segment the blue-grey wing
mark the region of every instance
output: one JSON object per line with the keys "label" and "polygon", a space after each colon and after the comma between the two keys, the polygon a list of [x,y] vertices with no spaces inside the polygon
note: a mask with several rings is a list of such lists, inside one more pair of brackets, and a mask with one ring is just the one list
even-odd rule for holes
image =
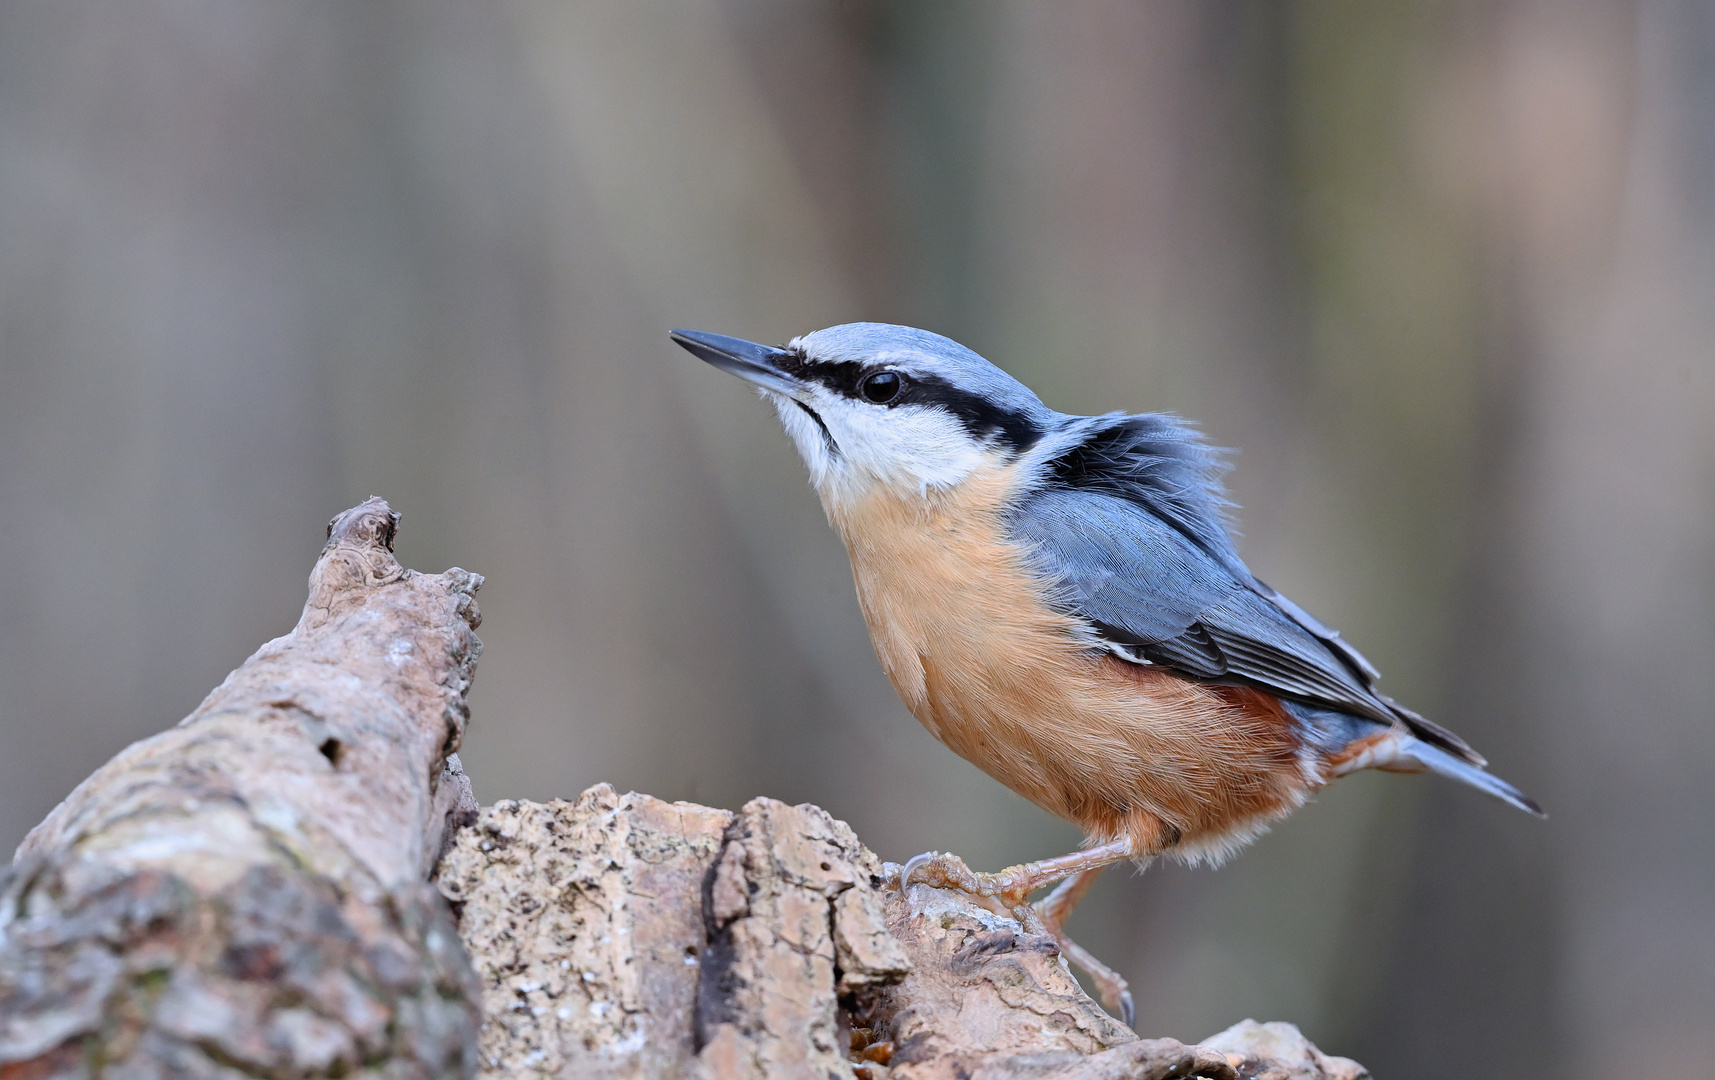
{"label": "blue-grey wing", "polygon": [[1241,581],[1230,567],[1142,505],[1116,495],[1084,490],[1049,489],[1034,494],[1018,507],[1011,522],[1014,537],[1030,550],[1037,569],[1051,580],[1055,602],[1089,622],[1097,634],[1123,654],[1203,680],[1251,684],[1287,697],[1387,722],[1407,717],[1372,688],[1373,670],[1332,632],[1247,574]]}

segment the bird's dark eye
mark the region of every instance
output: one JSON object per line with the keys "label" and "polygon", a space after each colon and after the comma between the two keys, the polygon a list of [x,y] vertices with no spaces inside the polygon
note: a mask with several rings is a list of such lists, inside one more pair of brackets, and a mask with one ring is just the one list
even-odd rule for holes
{"label": "bird's dark eye", "polygon": [[865,399],[872,403],[885,404],[898,396],[904,384],[904,378],[896,371],[880,371],[865,377],[860,384],[860,390]]}

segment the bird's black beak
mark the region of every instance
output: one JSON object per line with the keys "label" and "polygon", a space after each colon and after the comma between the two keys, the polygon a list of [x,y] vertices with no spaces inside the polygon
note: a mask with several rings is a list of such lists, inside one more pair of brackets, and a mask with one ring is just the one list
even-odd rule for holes
{"label": "bird's black beak", "polygon": [[761,387],[792,396],[799,388],[798,381],[781,369],[778,360],[790,355],[786,350],[719,334],[676,329],[669,332],[675,342],[703,361]]}

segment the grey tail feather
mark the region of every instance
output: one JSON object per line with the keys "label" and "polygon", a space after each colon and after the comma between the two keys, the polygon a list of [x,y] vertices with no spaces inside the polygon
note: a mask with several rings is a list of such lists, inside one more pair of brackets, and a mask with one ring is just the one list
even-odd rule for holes
{"label": "grey tail feather", "polygon": [[1416,761],[1430,771],[1464,783],[1540,818],[1548,817],[1539,804],[1509,783],[1420,738],[1412,738],[1401,749],[1402,756]]}

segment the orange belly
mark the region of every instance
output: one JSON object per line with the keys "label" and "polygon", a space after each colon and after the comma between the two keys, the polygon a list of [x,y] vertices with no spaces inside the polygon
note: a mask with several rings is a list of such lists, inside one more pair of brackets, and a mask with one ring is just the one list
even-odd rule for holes
{"label": "orange belly", "polygon": [[1019,794],[1104,840],[1128,834],[1141,852],[1172,852],[1189,859],[1219,859],[1267,823],[1302,803],[1318,776],[1304,767],[1289,719],[1274,697],[1255,690],[1199,684],[1159,668],[1129,663],[1091,645],[1078,621],[1051,609],[1017,549],[1005,540],[998,513],[1015,479],[1008,468],[980,471],[953,490],[924,496],[878,489],[862,498],[827,508],[851,555],[860,603],[884,668],[910,711],[944,744]]}

